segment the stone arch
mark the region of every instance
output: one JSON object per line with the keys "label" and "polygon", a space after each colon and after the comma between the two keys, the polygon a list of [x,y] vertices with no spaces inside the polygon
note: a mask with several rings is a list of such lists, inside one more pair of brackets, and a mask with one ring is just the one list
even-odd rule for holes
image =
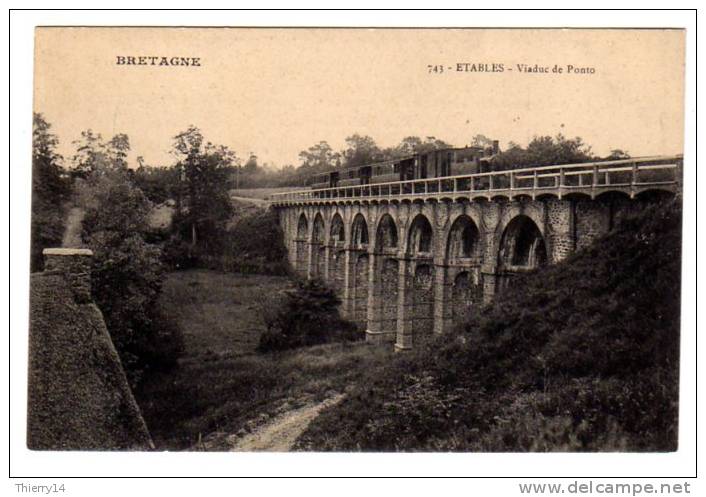
{"label": "stone arch", "polygon": [[308,221],[306,215],[302,212],[298,218],[297,229],[295,240],[295,248],[296,252],[295,259],[295,268],[300,275],[306,275],[307,269],[308,248],[307,244],[308,240]]}
{"label": "stone arch", "polygon": [[387,250],[395,250],[398,246],[398,229],[394,220],[390,214],[385,214],[379,219],[378,226],[376,233],[376,252],[381,253]]}
{"label": "stone arch", "polygon": [[344,250],[345,238],[345,225],[342,217],[339,212],[335,212],[330,222],[329,237],[329,246],[328,281],[337,293],[341,294],[343,290],[345,267],[345,254]]}
{"label": "stone arch", "polygon": [[398,296],[399,278],[399,264],[397,260],[393,258],[385,258],[382,263],[380,288],[381,292],[381,311],[380,322],[382,331],[397,331]]}
{"label": "stone arch", "polygon": [[501,239],[498,257],[498,265],[501,270],[518,271],[535,269],[547,263],[547,247],[543,236],[537,224],[527,215],[521,214],[512,219],[504,229]]}
{"label": "stone arch", "polygon": [[312,230],[312,242],[317,243],[323,243],[325,239],[325,223],[322,214],[318,211],[314,219]]}
{"label": "stone arch", "polygon": [[458,273],[454,279],[452,286],[451,297],[451,313],[453,326],[457,326],[466,322],[470,316],[475,305],[481,301],[482,297],[482,288],[478,283],[476,274],[465,270]]}
{"label": "stone arch", "polygon": [[333,216],[329,232],[329,242],[331,246],[336,246],[345,242],[345,232],[344,223],[342,217],[337,211]]}
{"label": "stone arch", "polygon": [[362,247],[366,246],[369,242],[369,238],[368,231],[367,222],[364,216],[360,212],[354,216],[353,222],[351,226],[351,245],[354,247]]}
{"label": "stone arch", "polygon": [[334,290],[340,295],[343,293],[345,274],[345,250],[341,248],[331,247],[329,250],[328,280]]}
{"label": "stone arch", "polygon": [[411,223],[407,243],[407,253],[412,256],[419,255],[431,255],[433,248],[433,228],[427,217],[422,214],[418,214]]}
{"label": "stone arch", "polygon": [[412,283],[412,328],[414,339],[421,336],[432,333],[433,329],[434,305],[434,296],[433,292],[434,282],[434,265],[424,263],[422,264],[417,264],[415,268]]}
{"label": "stone arch", "polygon": [[315,216],[312,228],[312,245],[311,258],[312,256],[311,267],[312,275],[317,278],[324,278],[325,260],[326,260],[325,253],[326,250],[324,245],[326,233],[324,219],[319,211]]}
{"label": "stone arch", "polygon": [[447,261],[458,261],[478,258],[482,247],[480,236],[480,232],[475,222],[467,214],[462,214],[457,217],[450,228],[447,239],[445,256]]}
{"label": "stone arch", "polygon": [[607,231],[612,231],[626,215],[642,208],[639,204],[632,201],[626,192],[610,190],[597,195],[594,201],[599,205],[603,205],[606,210],[607,222]]}
{"label": "stone arch", "polygon": [[357,258],[355,266],[355,281],[354,290],[353,313],[353,320],[360,325],[365,325],[367,318],[368,290],[369,272],[369,256],[365,253],[361,253]]}
{"label": "stone arch", "polygon": [[627,201],[631,200],[629,194],[625,191],[621,189],[605,189],[600,194],[596,195],[595,199],[599,201],[614,201],[619,200]]}
{"label": "stone arch", "polygon": [[306,215],[302,212],[299,217],[297,227],[297,238],[306,240],[308,236],[308,221]]}

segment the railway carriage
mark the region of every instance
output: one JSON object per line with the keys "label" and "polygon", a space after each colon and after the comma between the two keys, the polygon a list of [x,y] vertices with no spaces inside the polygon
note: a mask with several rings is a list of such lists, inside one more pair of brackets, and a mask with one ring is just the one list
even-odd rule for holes
{"label": "railway carriage", "polygon": [[493,156],[498,153],[498,142],[494,141],[492,147],[469,147],[442,149],[419,153],[406,157],[365,165],[336,170],[314,176],[307,185],[312,189],[318,189],[386,183],[429,178],[438,178],[458,175],[471,174],[488,171]]}

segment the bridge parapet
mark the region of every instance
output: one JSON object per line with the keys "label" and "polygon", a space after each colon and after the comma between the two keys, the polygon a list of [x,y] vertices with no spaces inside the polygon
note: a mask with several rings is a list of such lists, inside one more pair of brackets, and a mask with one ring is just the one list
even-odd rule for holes
{"label": "bridge parapet", "polygon": [[544,195],[555,196],[560,199],[568,194],[581,194],[593,198],[606,192],[622,192],[632,197],[648,190],[660,190],[676,192],[681,181],[682,155],[669,156],[659,156],[575,164],[556,165],[453,176],[306,190],[271,195],[273,206],[330,204],[341,203],[394,203],[403,201],[452,200],[466,199],[471,200],[482,198],[488,200],[500,197],[512,199],[523,196],[535,199]]}
{"label": "bridge parapet", "polygon": [[565,259],[576,250],[581,250],[612,229],[622,219],[651,202],[681,191],[682,156],[657,157],[531,168],[450,177],[292,192],[273,196],[292,266],[301,276],[326,280],[342,299],[341,313],[365,328],[370,342],[394,342],[399,349],[410,348],[425,333],[442,333],[459,325],[511,285],[516,276]]}

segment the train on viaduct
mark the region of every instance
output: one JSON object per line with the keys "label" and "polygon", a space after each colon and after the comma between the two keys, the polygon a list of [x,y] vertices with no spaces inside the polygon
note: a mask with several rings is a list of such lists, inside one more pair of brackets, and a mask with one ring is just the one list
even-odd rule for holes
{"label": "train on viaduct", "polygon": [[[624,216],[643,207],[646,202],[680,193],[683,156],[663,156],[496,171],[462,169],[455,159],[465,153],[443,151],[441,168],[423,167],[419,156],[358,169],[358,182],[354,173],[346,172],[349,182],[318,181],[305,190],[272,195],[271,203],[278,212],[290,263],[302,277],[323,279],[341,295],[341,314],[365,328],[367,341],[393,343],[398,350],[410,349],[424,334],[442,333],[465,320],[510,284],[515,275],[560,262],[605,234]],[[380,171],[388,176],[377,180],[370,172]],[[482,165],[476,156],[474,164]]]}

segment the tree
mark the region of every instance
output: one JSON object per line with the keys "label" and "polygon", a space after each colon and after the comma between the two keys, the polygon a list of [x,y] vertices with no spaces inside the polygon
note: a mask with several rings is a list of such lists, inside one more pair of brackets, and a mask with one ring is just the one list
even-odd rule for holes
{"label": "tree", "polygon": [[72,143],[78,148],[76,154],[72,157],[73,169],[73,175],[84,178],[96,172],[103,174],[111,170],[128,170],[127,156],[130,149],[129,137],[124,134],[118,134],[106,143],[100,134],[89,129],[81,132],[81,137]]}
{"label": "tree", "polygon": [[50,132],[51,126],[40,113],[34,113],[33,118],[32,188],[31,256],[30,263],[31,272],[41,270],[43,266],[42,252],[44,248],[61,245],[64,231],[64,219],[65,209],[64,205],[70,193],[71,185],[61,165],[62,157],[55,151],[59,141],[56,136]]}
{"label": "tree", "polygon": [[82,222],[82,240],[94,253],[92,271],[92,292],[96,303],[103,313],[112,338],[131,383],[135,386],[147,370],[173,366],[183,349],[183,338],[177,324],[161,311],[158,302],[164,277],[160,247],[147,243],[144,237],[149,228],[147,220],[152,205],[140,189],[133,184],[128,173],[115,164],[109,171],[94,171],[82,185],[85,215]]}
{"label": "tree", "polygon": [[365,135],[360,135],[356,133],[346,138],[347,149],[343,151],[344,163],[344,167],[353,167],[372,163],[383,159],[383,155],[372,137]]}
{"label": "tree", "polygon": [[385,150],[383,154],[385,160],[406,157],[419,153],[424,153],[436,150],[452,148],[450,144],[433,136],[428,137],[424,140],[417,136],[406,136],[397,146]]}
{"label": "tree", "polygon": [[416,136],[407,136],[401,140],[400,144],[390,150],[388,153],[392,158],[396,158],[408,156],[415,154],[419,151],[423,143],[420,137]]}
{"label": "tree", "polygon": [[258,159],[257,155],[251,152],[249,157],[244,166],[239,166],[235,168],[235,189],[250,187],[253,187],[258,182],[258,178],[263,172],[258,163]]}
{"label": "tree", "polygon": [[242,172],[245,174],[253,174],[257,171],[258,167],[258,159],[257,154],[251,153],[248,159],[242,168]]}
{"label": "tree", "polygon": [[498,170],[555,165],[578,163],[590,161],[594,158],[590,147],[586,145],[580,137],[569,139],[560,134],[555,137],[548,136],[534,137],[525,149],[511,142],[509,149],[497,155],[493,160],[493,169]]}
{"label": "tree", "polygon": [[340,154],[334,151],[326,141],[320,141],[320,142],[299,153],[299,158],[301,163],[300,168],[308,174],[314,174],[332,169],[340,164]]}
{"label": "tree", "polygon": [[152,166],[146,165],[138,156],[138,162],[140,165],[133,173],[133,180],[136,186],[141,189],[150,201],[157,204],[163,203],[176,195],[176,188],[179,182],[179,171],[174,167]]}
{"label": "tree", "polygon": [[493,147],[493,140],[482,134],[477,134],[472,138],[471,146],[484,148]]}
{"label": "tree", "polygon": [[125,134],[117,134],[107,143],[107,151],[111,160],[119,169],[127,169],[127,156],[130,149],[130,144],[128,136]]}
{"label": "tree", "polygon": [[205,143],[201,131],[193,125],[186,130],[174,137],[174,152],[178,159],[176,167],[179,172],[179,185],[177,189],[177,214],[174,221],[176,225],[186,228],[193,248],[198,244],[207,251],[212,252],[218,250],[224,234],[226,222],[230,219],[233,209],[229,194],[229,179],[233,164],[238,165],[238,160],[234,153],[223,146],[216,146],[209,142]]}
{"label": "tree", "polygon": [[608,160],[617,160],[628,159],[631,157],[628,152],[621,149],[615,149],[611,150],[609,155],[604,159]]}

